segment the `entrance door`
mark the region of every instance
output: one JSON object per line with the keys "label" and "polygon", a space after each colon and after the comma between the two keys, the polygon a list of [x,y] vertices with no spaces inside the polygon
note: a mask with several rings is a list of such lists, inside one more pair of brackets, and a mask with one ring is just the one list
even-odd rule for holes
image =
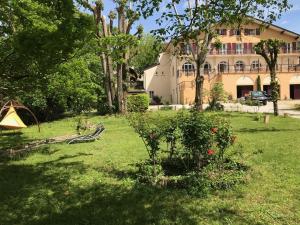
{"label": "entrance door", "polygon": [[293,84],[295,85],[290,85],[290,98],[293,99],[300,99],[300,84]]}
{"label": "entrance door", "polygon": [[264,91],[269,95],[271,95],[271,86],[269,85],[263,85],[263,91]]}
{"label": "entrance door", "polygon": [[237,86],[237,98],[245,97],[245,96],[249,95],[250,91],[253,91],[253,85],[248,85],[246,86]]}

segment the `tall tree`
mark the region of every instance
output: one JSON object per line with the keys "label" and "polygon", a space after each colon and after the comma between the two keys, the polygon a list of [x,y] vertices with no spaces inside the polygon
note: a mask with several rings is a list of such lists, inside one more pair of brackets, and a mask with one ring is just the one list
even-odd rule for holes
{"label": "tall tree", "polygon": [[154,36],[149,34],[144,34],[138,45],[134,50],[130,52],[130,66],[134,67],[134,68],[139,74],[143,74],[143,71],[148,67],[156,63],[158,63],[158,57],[162,49],[163,45],[161,41]]}
{"label": "tall tree", "polygon": [[195,80],[196,84],[195,105],[198,110],[202,110],[203,98],[203,90],[204,76],[202,70],[214,38],[218,36],[215,27],[223,25],[238,26],[247,20],[247,15],[249,15],[271,22],[278,18],[282,12],[290,8],[288,0],[200,0],[187,0],[189,1],[170,0],[166,1],[162,0],[135,0],[140,10],[145,18],[153,15],[155,11],[163,10],[157,22],[162,27],[154,31],[154,33],[166,39],[172,39],[175,46],[180,42],[184,42],[189,45],[192,52],[192,56],[196,66],[196,76]]}
{"label": "tall tree", "polygon": [[255,50],[257,54],[261,55],[265,60],[270,71],[271,83],[270,82],[271,88],[271,96],[273,104],[274,110],[274,115],[278,117],[278,108],[279,90],[279,86],[278,82],[276,78],[276,70],[278,58],[278,54],[280,53],[280,50],[284,44],[284,42],[276,39],[269,39],[267,40],[262,40],[257,44],[254,46],[254,50]]}
{"label": "tall tree", "polygon": [[47,87],[49,79],[54,70],[62,63],[66,62],[70,58],[74,56],[74,49],[82,47],[84,40],[88,35],[91,22],[89,17],[77,11],[72,0],[24,0],[20,1],[16,0],[8,0],[6,1],[0,1],[0,76],[1,84],[5,84],[5,88],[0,88],[0,94],[13,98],[27,91],[31,91],[38,88],[43,89],[43,87]]}
{"label": "tall tree", "polygon": [[[118,111],[121,113],[125,113],[126,109],[126,87],[125,82],[128,76],[128,64],[130,47],[134,47],[137,43],[136,35],[137,37],[142,31],[141,27],[138,27],[136,34],[131,34],[134,23],[139,19],[139,13],[133,10],[129,0],[114,0],[115,10],[110,12],[108,16],[109,18],[109,23],[107,23],[106,18],[103,14],[104,8],[103,0],[97,0],[94,4],[87,0],[76,0],[82,5],[88,9],[93,13],[95,22],[95,29],[101,50],[99,53],[103,71],[106,76],[106,90],[109,108],[112,108],[112,102],[114,98],[114,83],[112,82],[115,70],[116,70],[117,90],[116,97],[118,104]],[[117,26],[114,25],[115,20],[117,20]]]}

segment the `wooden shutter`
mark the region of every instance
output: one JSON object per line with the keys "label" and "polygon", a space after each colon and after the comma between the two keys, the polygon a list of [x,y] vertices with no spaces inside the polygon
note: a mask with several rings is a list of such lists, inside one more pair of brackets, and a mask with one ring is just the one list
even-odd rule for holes
{"label": "wooden shutter", "polygon": [[227,46],[227,54],[232,54],[231,43],[228,43]]}
{"label": "wooden shutter", "polygon": [[234,29],[231,29],[230,32],[230,36],[233,36],[234,34]]}
{"label": "wooden shutter", "polygon": [[231,50],[232,54],[236,54],[236,43],[232,43],[232,52]]}
{"label": "wooden shutter", "polygon": [[249,35],[249,29],[245,29],[244,32],[245,35]]}
{"label": "wooden shutter", "polygon": [[260,28],[257,28],[256,31],[256,35],[260,35]]}
{"label": "wooden shutter", "polygon": [[251,54],[254,52],[253,49],[253,43],[248,43],[248,53]]}
{"label": "wooden shutter", "polygon": [[248,43],[244,43],[243,46],[243,52],[244,54],[248,54]]}

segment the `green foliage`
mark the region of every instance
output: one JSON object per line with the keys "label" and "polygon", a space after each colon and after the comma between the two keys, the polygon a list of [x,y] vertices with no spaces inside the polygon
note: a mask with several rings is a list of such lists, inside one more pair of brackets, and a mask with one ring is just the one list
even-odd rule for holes
{"label": "green foliage", "polygon": [[234,144],[236,136],[233,136],[233,132],[231,127],[228,122],[224,121],[222,121],[219,125],[215,134],[216,147],[217,146],[219,150],[219,158],[223,160],[225,151],[227,149],[233,144]]}
{"label": "green foliage", "polygon": [[14,0],[5,2],[3,18],[0,15],[0,33],[2,32],[0,39],[0,82],[5,85],[5,89],[0,88],[0,95],[6,99],[18,99],[35,112],[41,121],[54,119],[59,117],[64,111],[69,110],[78,113],[84,111],[88,111],[95,107],[97,102],[97,96],[102,95],[101,82],[101,74],[96,72],[99,68],[98,63],[94,60],[98,57],[95,53],[95,44],[90,36],[92,29],[91,17],[78,11],[75,6],[72,0],[61,0],[57,1],[49,0],[42,1],[36,0],[27,0],[19,1]]}
{"label": "green foliage", "polygon": [[147,94],[139,94],[135,95],[129,95],[127,98],[127,110],[130,112],[144,112],[148,109],[150,101],[149,95]]}
{"label": "green foliage", "polygon": [[160,149],[160,144],[162,136],[162,132],[156,124],[150,122],[150,120],[147,114],[133,113],[128,116],[128,118],[131,126],[132,126],[142,139],[144,143],[150,159],[153,165],[155,165],[157,161],[158,153]]}
{"label": "green foliage", "polygon": [[[215,164],[221,166],[223,169],[226,164],[224,160],[224,156],[226,149],[233,145],[236,139],[228,122],[221,119],[196,112],[187,112],[183,111],[178,114],[166,114],[159,116],[154,116],[148,113],[144,114],[133,114],[129,116],[129,121],[144,142],[149,155],[150,163],[143,164],[139,168],[138,175],[139,181],[164,186],[184,188],[191,194],[204,195],[211,189],[211,183],[209,178],[205,172],[206,165]],[[167,144],[167,148],[164,152],[163,145],[163,141]],[[163,157],[168,153],[167,158]],[[225,179],[223,183],[227,184]],[[159,163],[160,167],[156,167]]]}
{"label": "green foliage", "polygon": [[138,181],[142,183],[149,183],[153,185],[156,185],[162,177],[164,174],[163,170],[160,164],[156,164],[156,165],[151,164],[151,161],[145,161],[147,162],[138,163],[137,165],[138,169],[137,176]]}
{"label": "green foliage", "polygon": [[212,119],[205,114],[201,113],[194,112],[186,115],[181,113],[179,120],[179,127],[182,133],[182,137],[181,141],[185,148],[188,154],[191,155],[199,170],[201,169],[204,158],[206,158],[208,150],[213,147],[214,139],[214,133],[210,131],[214,127]]}
{"label": "green foliage", "polygon": [[259,101],[257,100],[253,100],[250,98],[245,99],[247,100],[241,101],[240,102],[241,104],[251,106],[260,106],[263,104]]}
{"label": "green foliage", "polygon": [[138,46],[132,51],[131,52],[132,57],[131,57],[130,61],[130,65],[134,67],[136,71],[140,74],[143,74],[143,72],[147,67],[152,65],[156,63],[158,63],[158,56],[162,49],[162,42],[153,36],[149,34],[146,34],[139,42]]}
{"label": "green foliage", "polygon": [[215,83],[209,92],[209,105],[207,109],[209,111],[222,111],[224,110],[224,106],[219,102],[223,102],[227,100],[228,96],[224,89],[223,83]]}

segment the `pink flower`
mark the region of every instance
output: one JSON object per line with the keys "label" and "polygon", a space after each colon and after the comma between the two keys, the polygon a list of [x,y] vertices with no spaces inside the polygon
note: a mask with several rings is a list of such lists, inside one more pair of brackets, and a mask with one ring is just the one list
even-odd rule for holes
{"label": "pink flower", "polygon": [[211,149],[210,148],[207,152],[208,155],[214,155],[215,153],[215,151]]}

